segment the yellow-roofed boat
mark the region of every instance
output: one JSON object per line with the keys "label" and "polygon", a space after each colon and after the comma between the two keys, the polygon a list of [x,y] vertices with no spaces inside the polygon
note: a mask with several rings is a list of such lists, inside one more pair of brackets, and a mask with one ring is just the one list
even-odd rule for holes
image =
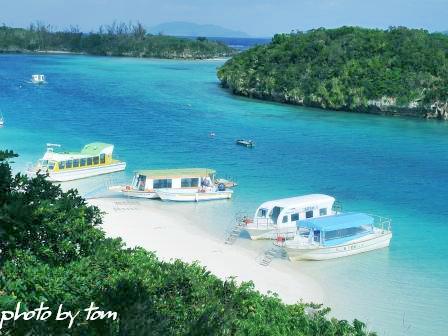
{"label": "yellow-roofed boat", "polygon": [[55,150],[61,145],[55,144],[47,144],[47,150],[43,157],[32,167],[26,172],[30,176],[34,176],[38,173],[43,174],[48,174],[48,180],[56,182],[68,181],[121,171],[125,170],[126,163],[113,158],[114,145],[104,143],[96,142],[85,145],[80,152],[67,152]]}

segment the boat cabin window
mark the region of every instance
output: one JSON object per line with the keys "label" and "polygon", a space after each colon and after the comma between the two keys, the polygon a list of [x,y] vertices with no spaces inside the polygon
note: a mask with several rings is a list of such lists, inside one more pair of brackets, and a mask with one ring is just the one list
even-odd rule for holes
{"label": "boat cabin window", "polygon": [[53,161],[49,161],[48,165],[48,169],[51,170],[53,170],[55,165],[55,162]]}
{"label": "boat cabin window", "polygon": [[73,164],[72,160],[67,160],[66,163],[66,168],[72,168],[72,162]]}
{"label": "boat cabin window", "polygon": [[181,187],[183,188],[194,187],[198,187],[199,183],[199,178],[182,178],[181,181]]}
{"label": "boat cabin window", "polygon": [[86,166],[87,160],[85,158],[81,158],[83,159],[80,159],[80,165],[81,167]]}
{"label": "boat cabin window", "polygon": [[155,179],[153,182],[153,187],[154,189],[167,188],[171,188],[172,186],[172,180],[170,179]]}
{"label": "boat cabin window", "polygon": [[103,164],[105,163],[105,154],[100,154],[100,163]]}
{"label": "boat cabin window", "polygon": [[319,243],[320,243],[320,238],[321,232],[318,230],[314,230],[314,242]]}
{"label": "boat cabin window", "polygon": [[267,214],[268,210],[263,208],[261,209],[259,209],[257,214],[257,218],[258,217],[266,218],[267,216]]}
{"label": "boat cabin window", "polygon": [[92,158],[90,157],[88,158],[87,159],[87,164],[88,166],[92,165]]}
{"label": "boat cabin window", "polygon": [[322,216],[326,216],[327,214],[327,208],[321,208],[319,211],[319,215]]}
{"label": "boat cabin window", "polygon": [[43,167],[47,167],[48,163],[48,160],[39,160],[40,165]]}
{"label": "boat cabin window", "polygon": [[314,215],[313,210],[309,210],[311,211],[306,211],[306,218],[313,218]]}
{"label": "boat cabin window", "polygon": [[277,220],[280,213],[283,209],[283,208],[275,206],[276,207],[273,207],[272,211],[270,216],[271,218],[274,223],[277,223]]}
{"label": "boat cabin window", "polygon": [[93,157],[93,164],[95,165],[99,164],[99,157],[97,156],[95,157]]}
{"label": "boat cabin window", "polygon": [[282,223],[287,223],[288,221],[288,216],[283,216]]}
{"label": "boat cabin window", "polygon": [[298,230],[300,236],[306,238],[308,238],[310,234],[310,229],[305,227],[300,227],[298,228],[299,232]]}
{"label": "boat cabin window", "polygon": [[371,226],[361,226],[359,227],[355,227],[342,229],[338,230],[328,231],[325,232],[325,239],[326,241],[335,239],[339,239],[347,237],[356,236],[360,234],[362,234],[367,233],[371,231]]}
{"label": "boat cabin window", "polygon": [[299,220],[299,214],[292,214],[291,217],[291,222],[294,222]]}
{"label": "boat cabin window", "polygon": [[73,162],[73,166],[74,168],[79,167],[79,159],[74,159]]}
{"label": "boat cabin window", "polygon": [[62,161],[58,163],[59,168],[60,170],[65,169],[65,161]]}

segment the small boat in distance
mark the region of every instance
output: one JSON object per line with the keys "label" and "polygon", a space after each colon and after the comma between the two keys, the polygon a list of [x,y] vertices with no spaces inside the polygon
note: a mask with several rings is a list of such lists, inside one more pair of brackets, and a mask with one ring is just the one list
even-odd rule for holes
{"label": "small boat in distance", "polygon": [[[186,200],[190,197],[190,201],[205,200],[205,195],[212,199],[231,198],[227,196],[232,192],[226,189],[226,185],[219,179],[215,179],[216,170],[205,168],[186,168],[184,169],[172,169],[142,170],[136,171],[133,179],[131,185],[119,186],[114,186],[109,188],[110,191],[117,191],[131,197],[154,199],[155,198],[161,198],[164,200]],[[195,193],[201,193],[200,197],[195,197]],[[224,180],[230,185],[231,181]],[[216,194],[211,192],[216,190]]]}
{"label": "small boat in distance", "polygon": [[0,111],[0,128],[4,126],[4,118],[2,113]]}
{"label": "small boat in distance", "polygon": [[336,215],[339,211],[335,198],[324,194],[312,194],[269,201],[264,203],[259,206],[254,215],[253,219],[244,218],[244,229],[249,233],[251,240],[264,239],[276,239],[280,237],[287,239],[291,239],[295,237],[297,230],[297,226],[301,221],[312,218]]}
{"label": "small boat in distance", "polygon": [[276,244],[284,247],[290,260],[324,260],[337,258],[357,254],[382,248],[389,246],[392,237],[391,224],[391,220],[383,217],[374,216],[361,213],[344,213],[331,216],[310,219],[300,222],[300,227],[294,239],[288,241],[278,240]]}
{"label": "small boat in distance", "polygon": [[27,175],[32,177],[38,174],[48,174],[47,179],[54,182],[58,182],[69,181],[99,175],[121,171],[125,170],[126,163],[113,158],[114,145],[110,144],[96,142],[85,145],[80,152],[72,152],[56,151],[55,149],[61,147],[59,144],[47,144],[47,150],[43,157],[39,160],[35,166],[27,170]]}
{"label": "small boat in distance", "polygon": [[42,74],[33,74],[31,77],[31,83],[36,84],[42,84],[46,83],[45,76]]}
{"label": "small boat in distance", "polygon": [[236,140],[236,144],[239,145],[244,146],[250,148],[251,148],[255,147],[255,142],[254,142],[251,140],[250,140],[238,139],[240,140]]}

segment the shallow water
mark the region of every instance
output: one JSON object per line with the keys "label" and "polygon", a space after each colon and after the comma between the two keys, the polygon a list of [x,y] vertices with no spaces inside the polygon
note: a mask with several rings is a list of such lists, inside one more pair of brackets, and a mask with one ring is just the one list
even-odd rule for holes
{"label": "shallow water", "polygon": [[[369,326],[385,335],[444,335],[447,327],[448,299],[448,208],[446,204],[448,197],[448,123],[323,111],[256,101],[235,97],[219,87],[215,74],[219,61],[180,61],[76,56],[18,55],[0,55],[0,106],[7,125],[0,130],[0,147],[13,149],[21,155],[16,161],[15,169],[20,170],[43,154],[47,142],[60,143],[67,149],[78,149],[88,142],[99,141],[115,143],[117,154],[128,162],[127,175],[139,168],[204,166],[217,169],[220,174],[235,177],[239,183],[233,200],[204,204],[162,205],[184,207],[202,228],[221,238],[239,210],[251,214],[258,204],[266,200],[308,193],[325,193],[336,196],[346,210],[365,211],[393,218],[394,235],[391,248],[332,261],[291,263],[291,268],[301,268],[322,284],[328,302],[337,316],[348,319],[357,318],[369,322]],[[112,179],[108,176],[69,184],[87,193]],[[40,86],[27,83],[32,73],[45,73],[48,83]],[[253,139],[258,145],[253,149],[236,146],[234,140],[241,137]],[[265,245],[247,241],[242,237],[238,243],[259,249]],[[125,178],[124,174],[118,174],[114,180]],[[209,132],[216,132],[215,139],[208,136]]]}

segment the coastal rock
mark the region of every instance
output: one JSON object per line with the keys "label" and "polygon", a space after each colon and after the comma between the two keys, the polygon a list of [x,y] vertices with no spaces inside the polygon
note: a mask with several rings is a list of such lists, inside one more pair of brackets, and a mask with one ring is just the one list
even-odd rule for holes
{"label": "coastal rock", "polygon": [[427,112],[428,113],[424,116],[428,119],[435,119],[448,120],[448,103],[447,101],[443,102],[437,101],[431,105],[431,110]]}

